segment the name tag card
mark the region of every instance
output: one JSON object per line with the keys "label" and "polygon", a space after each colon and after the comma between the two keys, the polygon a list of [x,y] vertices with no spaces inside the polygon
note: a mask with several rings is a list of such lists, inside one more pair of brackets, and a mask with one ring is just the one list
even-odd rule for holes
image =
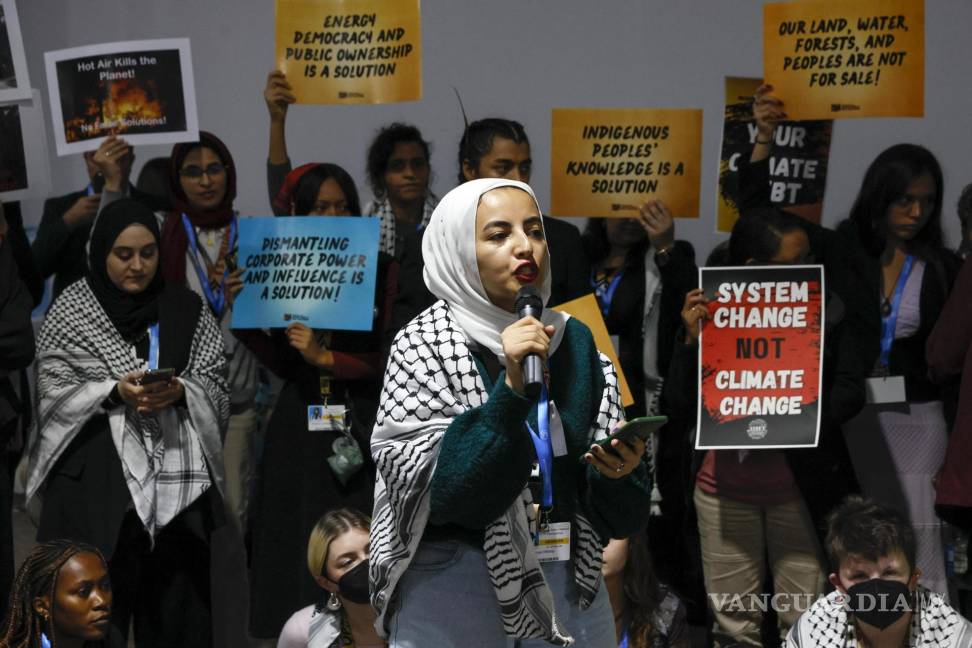
{"label": "name tag card", "polygon": [[885,404],[902,403],[906,402],[906,394],[904,376],[882,376],[867,378],[865,384],[868,404]]}
{"label": "name tag card", "polygon": [[346,410],[344,406],[340,405],[331,405],[327,406],[319,405],[312,405],[307,407],[307,419],[308,431],[343,431],[345,428],[345,418]]}
{"label": "name tag card", "polygon": [[546,530],[541,530],[536,543],[536,552],[540,562],[556,562],[570,560],[570,522],[565,522],[549,524]]}

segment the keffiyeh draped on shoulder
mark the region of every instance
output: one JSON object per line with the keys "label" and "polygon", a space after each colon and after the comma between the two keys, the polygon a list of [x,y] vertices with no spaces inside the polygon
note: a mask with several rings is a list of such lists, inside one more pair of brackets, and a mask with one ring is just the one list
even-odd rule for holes
{"label": "keffiyeh draped on shoulder", "polygon": [[[28,500],[39,492],[55,464],[83,427],[95,416],[107,414],[113,444],[117,450],[134,507],[149,533],[154,535],[212,485],[222,490],[221,434],[229,415],[222,337],[208,308],[199,308],[187,364],[179,376],[185,387],[185,407],[171,406],[157,415],[143,415],[124,405],[106,411],[102,406],[118,380],[128,374],[145,368],[143,362],[136,357],[134,347],[122,338],[94,296],[86,280],[80,280],[64,291],[53,305],[39,334],[37,354],[37,427],[31,443],[27,496]],[[176,315],[191,318],[191,312]]]}
{"label": "keffiyeh draped on shoulder", "polygon": [[[372,602],[378,612],[377,631],[385,635],[385,618],[397,584],[415,554],[430,515],[430,488],[443,436],[454,417],[483,404],[488,397],[463,332],[445,301],[439,301],[399,332],[393,344],[382,393],[377,423],[372,438],[372,453],[378,469],[371,537],[370,574],[372,585]],[[526,483],[520,497],[485,530],[484,552],[507,634],[517,637],[543,638],[558,645],[568,645],[571,640],[555,616],[552,597],[543,576],[530,533],[530,518],[533,514],[532,498]],[[584,608],[590,603],[599,585],[602,550],[600,540],[588,520],[578,514],[574,520],[577,542],[574,553],[575,576]],[[613,364],[601,354],[601,364],[606,383],[591,436],[600,439],[623,418]]]}
{"label": "keffiyeh draped on shoulder", "polygon": [[[786,648],[856,648],[858,644],[854,629],[853,619],[848,614],[843,602],[841,593],[835,590],[812,605],[791,628],[785,642]],[[917,605],[913,615],[909,633],[908,646],[918,648],[972,648],[972,625],[947,604],[941,596],[919,585],[917,591]]]}
{"label": "keffiyeh draped on shoulder", "polygon": [[[380,239],[379,250],[394,257],[397,250],[397,222],[388,198],[381,199],[373,201],[366,206],[364,210],[366,216],[380,218]],[[436,196],[430,192],[425,199],[423,206],[423,215],[419,228],[423,229],[427,226],[438,203]]]}

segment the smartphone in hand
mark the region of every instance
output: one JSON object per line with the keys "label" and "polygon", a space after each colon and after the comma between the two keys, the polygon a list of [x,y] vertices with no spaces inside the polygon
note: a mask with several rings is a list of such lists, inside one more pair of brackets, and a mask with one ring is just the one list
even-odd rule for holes
{"label": "smartphone in hand", "polygon": [[136,382],[141,386],[158,382],[170,382],[174,377],[174,368],[165,368],[161,369],[158,369],[146,371]]}
{"label": "smartphone in hand", "polygon": [[[607,438],[594,442],[593,445],[598,445],[611,452],[617,454],[611,445],[612,440],[618,439],[623,442],[630,443],[636,438],[647,441],[652,433],[656,431],[668,421],[668,416],[653,416],[651,417],[641,417],[634,419],[615,429]],[[583,463],[584,459],[582,455],[580,459]]]}

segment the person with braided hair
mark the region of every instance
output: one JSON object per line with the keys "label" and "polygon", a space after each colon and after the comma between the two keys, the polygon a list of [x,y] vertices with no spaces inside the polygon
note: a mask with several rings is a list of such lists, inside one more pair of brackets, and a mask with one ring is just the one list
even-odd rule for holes
{"label": "person with braided hair", "polygon": [[92,545],[59,539],[37,545],[23,562],[15,578],[10,595],[7,615],[0,630],[0,648],[96,648],[111,645],[107,637],[110,626],[112,599],[111,583],[106,562],[100,551]]}

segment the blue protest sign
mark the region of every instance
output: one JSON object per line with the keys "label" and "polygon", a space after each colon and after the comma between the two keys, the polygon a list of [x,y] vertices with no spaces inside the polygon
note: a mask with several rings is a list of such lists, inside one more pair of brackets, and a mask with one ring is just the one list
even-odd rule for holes
{"label": "blue protest sign", "polygon": [[244,269],[244,287],[234,301],[232,328],[279,328],[298,322],[317,329],[372,330],[374,316],[375,288],[380,228],[378,218],[293,216],[241,218],[239,222],[239,265]]}

